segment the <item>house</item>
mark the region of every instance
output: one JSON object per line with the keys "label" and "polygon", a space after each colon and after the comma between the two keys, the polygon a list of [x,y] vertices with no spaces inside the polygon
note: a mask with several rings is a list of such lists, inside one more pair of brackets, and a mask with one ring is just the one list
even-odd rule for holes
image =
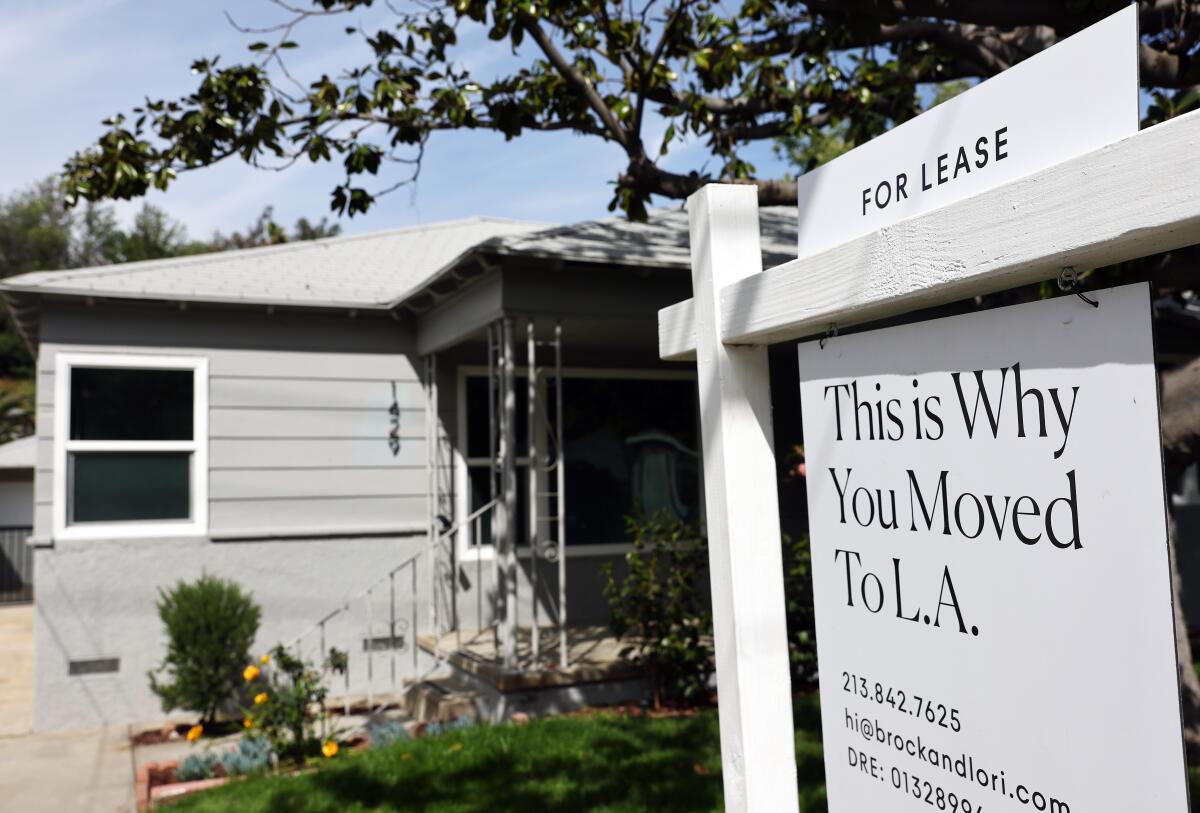
{"label": "house", "polygon": [[[482,218],[226,253],[20,276],[0,282],[0,292],[37,358],[38,401],[33,544],[35,552],[35,729],[46,730],[161,718],[146,676],[162,658],[162,632],[155,605],[159,590],[206,572],[239,581],[264,610],[259,643],[283,642],[309,657],[336,647],[349,652],[350,670],[334,693],[369,698],[408,687],[441,663],[474,664],[485,647],[498,685],[540,689],[555,682],[513,683],[514,676],[555,672],[560,685],[576,663],[574,635],[606,620],[601,567],[628,551],[624,516],[659,511],[693,522],[702,517],[694,372],[658,360],[656,313],[690,293],[687,217],[681,209],[663,209],[639,225],[615,218],[562,227]],[[774,265],[794,254],[795,212],[787,207],[762,212],[764,263]]]}
{"label": "house", "polygon": [[36,457],[36,438],[25,437],[0,445],[0,604],[28,601],[32,595],[32,560],[31,551],[26,543],[32,526],[34,469]]}

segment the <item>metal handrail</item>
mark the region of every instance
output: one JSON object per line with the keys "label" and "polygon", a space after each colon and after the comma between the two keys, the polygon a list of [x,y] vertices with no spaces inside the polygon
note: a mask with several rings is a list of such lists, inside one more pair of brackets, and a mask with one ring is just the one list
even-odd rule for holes
{"label": "metal handrail", "polygon": [[[367,627],[366,632],[366,697],[368,706],[373,707],[375,630],[374,607],[371,600],[374,593],[387,585],[390,606],[387,619],[382,622],[388,631],[388,639],[392,646],[391,663],[392,689],[403,689],[406,681],[401,677],[398,684],[395,645],[397,625],[402,629],[407,624],[411,624],[410,646],[413,660],[413,672],[408,684],[423,680],[441,665],[440,640],[434,652],[434,665],[424,673],[420,671],[417,635],[419,624],[420,587],[417,576],[417,563],[426,555],[434,556],[437,549],[464,529],[473,525],[478,536],[482,518],[496,507],[499,501],[494,499],[472,512],[468,516],[438,534],[426,545],[406,558],[358,593],[345,599],[334,609],[293,639],[289,645],[300,657],[302,643],[315,633],[319,633],[321,658],[327,654],[326,626],[337,617],[348,612],[356,602],[366,600]],[[410,621],[398,620],[396,610],[396,578],[406,567],[412,571],[412,616]],[[454,617],[457,630],[457,574],[452,574],[451,581],[453,588]],[[350,676],[348,669],[345,675],[346,713],[349,711]],[[478,624],[482,627],[482,604],[480,604]],[[441,634],[436,623],[431,622],[435,628],[433,633]],[[430,602],[437,602],[437,595],[430,595]],[[431,567],[436,569],[438,561],[432,560]]]}
{"label": "metal handrail", "polygon": [[293,647],[297,645],[305,638],[342,612],[348,611],[350,604],[369,595],[374,589],[443,543],[447,538],[456,534],[465,527],[495,507],[500,500],[493,499],[460,521],[441,533],[427,545],[394,567],[384,576],[378,579],[361,592],[346,599],[339,606],[296,637],[292,642]]}

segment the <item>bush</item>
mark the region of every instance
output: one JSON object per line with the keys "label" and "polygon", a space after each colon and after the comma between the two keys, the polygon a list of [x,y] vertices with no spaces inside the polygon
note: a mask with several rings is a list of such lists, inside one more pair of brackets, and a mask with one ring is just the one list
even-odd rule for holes
{"label": "bush", "polygon": [[795,686],[815,683],[817,676],[817,659],[811,564],[811,553],[808,535],[803,535],[793,539],[785,534],[783,540],[784,581],[789,652]]}
{"label": "bush", "polygon": [[[167,652],[158,670],[149,673],[151,689],[160,697],[164,713],[176,709],[199,712],[204,723],[212,723],[221,708],[237,700],[241,684],[241,673],[258,629],[261,611],[249,595],[235,583],[204,574],[193,583],[180,582],[168,591],[161,590],[157,606],[167,634]],[[156,673],[166,673],[165,681],[160,681]]]}
{"label": "bush", "polygon": [[266,770],[270,766],[273,753],[269,742],[265,738],[251,736],[247,736],[239,740],[236,747],[228,750],[221,754],[220,761],[226,776],[240,776]]}
{"label": "bush", "polygon": [[331,647],[328,656],[318,669],[291,653],[283,645],[276,645],[269,655],[260,659],[261,666],[246,666],[242,673],[253,697],[252,704],[246,709],[244,722],[245,728],[264,738],[277,756],[300,762],[307,756],[318,751],[321,745],[315,733],[319,722],[324,730],[327,717],[323,704],[329,690],[322,684],[326,673],[343,674],[347,665],[347,654]]}
{"label": "bush", "polygon": [[382,719],[369,722],[367,728],[367,735],[371,748],[377,748],[386,747],[395,743],[410,739],[407,730],[401,721],[393,719]]}
{"label": "bush", "polygon": [[714,670],[711,645],[712,619],[703,588],[707,563],[706,544],[698,528],[660,514],[644,521],[627,519],[634,550],[624,556],[629,570],[623,580],[616,581],[611,563],[606,563],[604,592],[610,606],[613,632],[630,643],[621,653],[646,667],[651,682],[654,705],[695,705],[709,698],[709,682]]}
{"label": "bush", "polygon": [[212,778],[215,774],[214,770],[218,759],[211,752],[191,753],[184,758],[175,772],[175,780],[181,782]]}

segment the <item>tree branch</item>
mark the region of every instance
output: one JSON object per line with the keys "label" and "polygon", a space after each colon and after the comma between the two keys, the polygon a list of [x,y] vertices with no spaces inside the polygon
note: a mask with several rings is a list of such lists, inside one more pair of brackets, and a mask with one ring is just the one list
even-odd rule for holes
{"label": "tree branch", "polygon": [[644,153],[639,139],[630,136],[592,84],[576,69],[567,60],[541,28],[533,16],[524,11],[518,11],[516,15],[519,22],[534,40],[550,62],[565,80],[576,88],[603,123],[614,139],[631,155]]}
{"label": "tree branch", "polygon": [[685,175],[664,170],[647,159],[631,161],[626,171],[618,179],[618,185],[648,195],[658,195],[679,200],[685,199],[706,184],[716,181],[727,183],[751,185],[758,188],[760,205],[795,205],[797,201],[796,182],[778,179],[772,180],[720,178],[692,173]]}

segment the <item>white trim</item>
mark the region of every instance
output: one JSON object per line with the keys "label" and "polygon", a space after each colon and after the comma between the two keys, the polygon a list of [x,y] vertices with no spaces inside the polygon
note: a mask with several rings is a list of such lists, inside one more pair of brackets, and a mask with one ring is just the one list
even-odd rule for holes
{"label": "white trim", "polygon": [[[467,457],[467,423],[466,378],[486,376],[489,368],[485,365],[459,365],[456,369],[456,409],[457,437],[454,445],[455,521],[459,522],[470,513],[469,492],[469,470],[471,466],[487,465],[488,458]],[[631,368],[562,367],[563,378],[684,381],[696,381],[696,374],[694,370]],[[565,547],[567,558],[581,558],[620,555],[633,551],[632,543],[604,543],[573,545],[569,543]],[[474,562],[478,557],[488,562],[494,558],[494,546],[476,548],[468,544],[470,529],[457,535],[458,555],[461,561]],[[519,378],[527,376],[527,366],[514,366],[515,376]],[[528,548],[518,545],[517,552],[518,558],[528,558]],[[517,457],[517,467],[529,464],[528,457]],[[547,380],[544,375],[538,383],[542,391],[540,397],[545,397],[544,388]],[[546,439],[539,439],[539,448],[548,448]],[[704,511],[702,492],[699,497],[702,516]]]}
{"label": "white trim", "polygon": [[[561,370],[564,378],[612,379],[633,380],[681,380],[696,381],[696,374],[694,370],[661,368],[565,367]],[[470,376],[486,376],[488,368],[484,365],[459,365],[457,369],[460,379]],[[517,366],[513,369],[518,377],[524,377],[527,373],[527,366]]]}
{"label": "white trim", "polygon": [[[1200,110],[1147,129],[1114,144],[941,209],[899,223],[803,260],[795,260],[725,286],[718,292],[721,305],[720,340],[725,344],[772,344],[820,334],[832,324],[845,327],[1055,277],[1065,265],[1085,270],[1200,243],[1200,163],[1193,159],[1200,136]],[[694,304],[679,303],[659,311],[659,348],[664,359],[695,358]]]}
{"label": "white trim", "polygon": [[[54,431],[53,444],[53,536],[55,540],[84,539],[204,536],[208,527],[208,429],[209,381],[208,358],[200,356],[67,352],[58,352],[55,358]],[[193,371],[193,437],[191,441],[83,441],[70,439],[70,370],[74,367],[110,367]],[[68,524],[68,454],[78,451],[186,451],[191,453],[190,490],[190,520],[97,522]]]}

